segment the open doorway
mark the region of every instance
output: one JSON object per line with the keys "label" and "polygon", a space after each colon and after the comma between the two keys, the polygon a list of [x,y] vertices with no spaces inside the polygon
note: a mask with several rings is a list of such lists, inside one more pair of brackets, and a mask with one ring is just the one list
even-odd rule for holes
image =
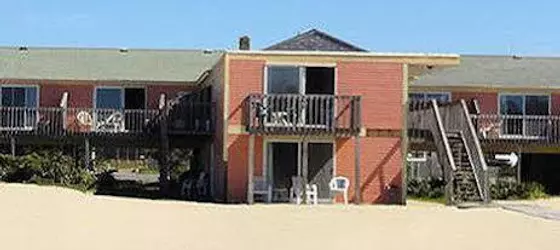
{"label": "open doorway", "polygon": [[334,90],[335,74],[334,68],[330,67],[306,67],[305,70],[306,74],[305,75],[305,94],[313,94],[330,95],[334,95]]}

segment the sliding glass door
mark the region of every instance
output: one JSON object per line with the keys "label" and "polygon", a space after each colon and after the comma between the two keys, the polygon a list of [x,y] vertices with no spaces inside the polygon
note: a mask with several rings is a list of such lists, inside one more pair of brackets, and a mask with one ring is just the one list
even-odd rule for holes
{"label": "sliding glass door", "polygon": [[[333,176],[334,172],[333,161],[334,161],[333,152],[333,143],[325,142],[310,142],[306,143],[294,141],[275,141],[266,143],[266,174],[268,181],[272,183],[275,195],[278,201],[287,202],[289,189],[292,185],[292,177],[301,176],[299,177],[307,176],[307,183],[317,185],[318,191],[318,199],[326,201],[330,201],[331,197],[329,183]],[[307,147],[307,158],[303,155],[304,147]],[[303,161],[307,161],[307,169],[304,169]]]}
{"label": "sliding glass door", "polygon": [[546,136],[548,129],[548,121],[547,117],[550,113],[550,105],[549,107],[550,97],[547,95],[500,95],[500,113],[502,116],[501,123],[502,135],[509,136],[524,136],[535,137]]}

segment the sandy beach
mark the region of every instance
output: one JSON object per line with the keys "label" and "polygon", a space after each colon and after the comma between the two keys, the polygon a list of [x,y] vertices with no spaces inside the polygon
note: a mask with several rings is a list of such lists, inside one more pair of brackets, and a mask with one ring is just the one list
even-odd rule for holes
{"label": "sandy beach", "polygon": [[[151,249],[283,249],[428,249],[433,250],[446,249],[502,249],[506,250],[523,249],[558,249],[560,245],[560,222],[541,219],[497,208],[461,209],[411,201],[408,207],[392,206],[347,206],[335,205],[314,207],[286,205],[229,205],[201,204],[173,201],[158,201],[97,196],[63,188],[0,183],[0,249],[58,249],[85,249],[132,249],[136,250]],[[547,201],[558,207],[559,200]]]}

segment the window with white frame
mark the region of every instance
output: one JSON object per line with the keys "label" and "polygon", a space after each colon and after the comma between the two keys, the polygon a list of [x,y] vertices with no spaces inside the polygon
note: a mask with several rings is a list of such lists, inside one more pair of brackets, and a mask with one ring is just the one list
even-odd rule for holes
{"label": "window with white frame", "polygon": [[36,108],[38,104],[38,91],[36,86],[2,86],[0,89],[0,105],[2,108],[2,112],[0,120],[0,126],[4,129],[12,129],[31,128],[36,125],[37,119],[37,112]]}
{"label": "window with white frame", "polygon": [[499,100],[499,113],[502,115],[501,120],[502,128],[501,133],[504,135],[529,136],[544,136],[547,130],[547,120],[539,118],[539,116],[545,116],[550,114],[550,95],[518,94],[501,94]]}

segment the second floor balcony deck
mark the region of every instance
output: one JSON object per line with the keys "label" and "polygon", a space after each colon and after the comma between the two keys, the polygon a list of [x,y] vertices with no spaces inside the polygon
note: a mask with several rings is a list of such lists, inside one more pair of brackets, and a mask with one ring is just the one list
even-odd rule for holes
{"label": "second floor balcony deck", "polygon": [[209,134],[213,132],[212,121],[212,105],[208,103],[190,103],[181,105],[166,112],[156,109],[110,109],[76,108],[36,107],[0,107],[0,136],[31,135],[49,137],[82,136],[121,136],[144,135],[157,135],[156,129],[160,126],[162,119],[167,119],[168,130],[170,134]]}
{"label": "second floor balcony deck", "polygon": [[247,97],[245,104],[245,125],[248,132],[259,134],[274,134],[295,135],[314,134],[312,135],[329,134],[340,136],[351,136],[359,133],[361,128],[361,98],[357,96],[312,95],[287,94],[252,94]]}

